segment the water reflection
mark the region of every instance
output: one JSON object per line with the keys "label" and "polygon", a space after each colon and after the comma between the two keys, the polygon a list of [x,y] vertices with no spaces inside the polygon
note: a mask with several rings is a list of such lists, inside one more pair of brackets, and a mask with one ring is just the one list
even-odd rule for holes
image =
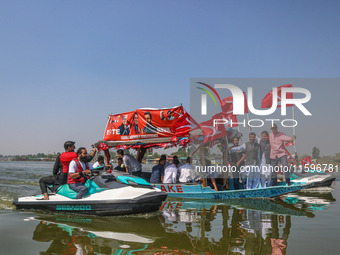
{"label": "water reflection", "polygon": [[[296,203],[288,203],[282,200],[240,200],[219,202],[213,201],[167,201],[163,203],[161,213],[124,217],[91,217],[60,214],[42,214],[30,219],[38,222],[33,234],[33,240],[40,242],[50,242],[49,248],[40,254],[130,254],[135,252],[146,254],[169,254],[198,253],[202,252],[218,254],[285,254],[291,229],[292,217],[315,217],[314,213],[301,196]],[[335,200],[328,196],[325,200]]]}

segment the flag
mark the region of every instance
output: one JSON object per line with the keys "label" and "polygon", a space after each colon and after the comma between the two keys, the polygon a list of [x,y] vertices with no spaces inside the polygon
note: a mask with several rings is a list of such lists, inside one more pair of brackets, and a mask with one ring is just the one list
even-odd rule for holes
{"label": "flag", "polygon": [[179,137],[184,136],[188,136],[189,132],[197,128],[199,124],[194,120],[192,116],[191,116],[186,112],[180,117],[174,125],[173,127],[175,135]]}
{"label": "flag", "polygon": [[294,141],[290,141],[292,142],[287,142],[283,145],[285,145],[285,147],[289,147],[294,145]]}
{"label": "flag", "polygon": [[309,164],[310,166],[313,162],[312,163],[312,158],[309,156],[301,160],[301,164],[304,166]]}
{"label": "flag", "polygon": [[[228,113],[233,113],[233,96],[229,96],[231,97],[224,98],[222,101],[222,111]],[[248,113],[247,99],[246,96],[245,92],[243,92],[244,98],[244,113]]]}
{"label": "flag", "polygon": [[[271,90],[263,99],[261,104],[261,108],[271,108],[272,106],[273,98],[272,93],[273,91]],[[281,89],[285,87],[292,87],[292,84],[285,84],[287,85],[283,85],[277,88],[277,95],[278,99],[277,103],[277,107],[281,107]],[[287,93],[286,96],[287,99],[293,99],[293,93]],[[293,106],[293,104],[287,104],[287,106]]]}
{"label": "flag", "polygon": [[213,119],[210,119],[210,120],[200,123],[199,125],[202,131],[203,135],[203,139],[204,143],[213,141],[220,138],[224,137],[226,134],[226,130],[224,125],[216,125],[216,127],[214,127]]}
{"label": "flag", "polygon": [[293,159],[292,155],[291,155],[287,149],[285,149],[287,156],[288,159]]}
{"label": "flag", "polygon": [[214,119],[223,119],[227,121],[229,121],[225,124],[229,127],[234,128],[232,127],[237,127],[238,125],[237,120],[237,116],[232,114],[233,113],[227,112],[229,113],[225,112],[221,112],[217,114],[216,114],[211,118]]}

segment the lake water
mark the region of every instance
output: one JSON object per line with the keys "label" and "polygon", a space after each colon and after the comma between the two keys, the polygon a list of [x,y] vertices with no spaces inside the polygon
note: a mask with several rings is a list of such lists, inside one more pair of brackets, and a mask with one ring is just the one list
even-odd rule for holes
{"label": "lake water", "polygon": [[28,211],[16,211],[11,204],[14,198],[39,192],[38,180],[42,177],[51,174],[53,163],[49,162],[0,162],[0,254],[140,254],[328,254],[339,254],[340,248],[340,222],[338,218],[340,214],[340,206],[337,201],[340,197],[340,183],[336,181],[333,192],[324,194],[301,193],[274,200],[192,201],[168,200],[164,202],[160,211],[155,213],[129,216],[103,217],[97,217]]}

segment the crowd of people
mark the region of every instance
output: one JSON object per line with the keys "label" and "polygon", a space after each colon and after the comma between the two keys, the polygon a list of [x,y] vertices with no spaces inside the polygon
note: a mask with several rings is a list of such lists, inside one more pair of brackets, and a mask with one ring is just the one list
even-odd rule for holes
{"label": "crowd of people", "polygon": [[[272,132],[262,131],[260,140],[253,131],[249,135],[249,141],[239,146],[239,137],[233,138],[233,146],[228,148],[230,156],[230,164],[235,168],[232,172],[232,177],[234,184],[234,189],[240,189],[241,185],[247,189],[252,189],[260,187],[277,186],[277,170],[279,165],[287,170],[284,171],[286,184],[290,186],[290,177],[287,154],[284,143],[293,141],[296,137],[289,137],[279,131],[275,123],[271,128]],[[89,163],[97,153],[95,147],[89,156],[85,147],[80,147],[75,153],[75,142],[67,141],[64,145],[65,152],[59,155],[56,159],[53,169],[53,175],[41,178],[39,182],[41,190],[45,200],[49,199],[47,189],[50,184],[56,190],[59,186],[67,183],[71,189],[78,193],[76,199],[81,199],[87,193],[87,189],[84,185],[93,168],[104,167],[109,170],[116,170],[125,172],[140,177],[142,176],[142,164],[130,154],[126,154],[122,149],[117,150],[117,159],[118,165],[113,168],[113,164],[105,165],[103,156],[99,156],[93,166]],[[162,155],[155,166],[152,169],[150,180],[151,183],[163,183],[167,184],[176,183],[188,183],[198,181],[194,176],[194,169],[191,163],[191,157],[187,158],[185,164],[180,163],[178,157],[174,156],[171,162],[167,161],[167,155]],[[216,176],[210,172],[208,175],[208,182],[214,190],[218,191],[218,186],[216,183]],[[211,162],[206,158],[206,165],[210,166]]]}
{"label": "crowd of people", "polygon": [[290,185],[290,174],[288,164],[287,151],[285,148],[285,142],[291,142],[295,140],[296,136],[290,137],[287,136],[283,133],[278,131],[277,125],[273,124],[271,128],[272,132],[263,131],[261,134],[261,139],[257,138],[255,133],[251,132],[249,135],[249,141],[239,146],[239,138],[235,137],[233,140],[233,146],[229,148],[229,150],[231,161],[231,165],[236,167],[236,171],[233,171],[234,187],[235,189],[239,189],[239,184],[241,183],[248,189],[252,189],[262,187],[277,186],[277,174],[278,170],[283,169],[287,185]]}

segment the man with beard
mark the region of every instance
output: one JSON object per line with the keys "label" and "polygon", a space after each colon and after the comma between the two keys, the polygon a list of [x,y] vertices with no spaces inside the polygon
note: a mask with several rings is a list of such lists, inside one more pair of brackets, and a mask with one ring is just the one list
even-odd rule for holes
{"label": "man with beard", "polygon": [[91,165],[87,163],[87,152],[86,148],[82,147],[80,147],[77,151],[77,158],[74,160],[72,160],[69,166],[69,170],[68,183],[69,187],[77,193],[76,199],[81,199],[86,194],[87,190],[86,186],[84,185],[87,180],[87,179],[86,175],[90,175],[91,173],[92,166]]}
{"label": "man with beard", "polygon": [[[53,189],[56,190],[60,186],[67,183],[67,178],[69,166],[70,162],[74,159],[77,158],[77,154],[74,152],[75,148],[75,142],[73,141],[65,141],[64,146],[65,152],[57,156],[53,169],[53,175],[51,176],[44,177],[39,180],[40,187],[43,195],[44,195],[44,200],[49,200],[49,198],[47,190],[48,185],[53,185]],[[94,147],[92,150],[92,154],[87,156],[87,161],[90,162],[93,158],[95,156],[96,150]]]}
{"label": "man with beard", "polygon": [[259,165],[260,159],[259,161],[260,155],[260,148],[259,144],[256,140],[256,135],[253,131],[249,135],[249,141],[242,145],[237,147],[230,148],[231,152],[235,152],[240,150],[244,151],[245,157],[245,172],[244,170],[242,174],[246,174],[247,178],[247,183],[246,185],[247,189],[255,189],[259,185],[260,179],[260,172]]}
{"label": "man with beard", "polygon": [[157,133],[157,129],[152,124],[152,117],[150,112],[145,112],[145,117],[146,125],[143,130],[143,133]]}

